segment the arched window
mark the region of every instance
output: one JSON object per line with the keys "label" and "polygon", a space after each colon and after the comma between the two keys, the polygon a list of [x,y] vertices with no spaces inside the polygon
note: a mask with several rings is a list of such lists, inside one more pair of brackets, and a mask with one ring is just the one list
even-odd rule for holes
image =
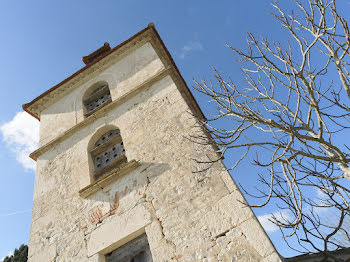
{"label": "arched window", "polygon": [[96,85],[98,86],[94,88],[92,88],[92,92],[88,92],[84,99],[83,98],[83,103],[85,107],[85,117],[88,117],[99,109],[111,102],[111,96],[109,88],[107,83]]}
{"label": "arched window", "polygon": [[98,140],[90,152],[93,161],[94,171],[94,179],[96,180],[100,178],[116,167],[118,167],[128,161],[125,155],[125,151],[122,139],[120,133],[120,129],[114,129],[103,134]]}

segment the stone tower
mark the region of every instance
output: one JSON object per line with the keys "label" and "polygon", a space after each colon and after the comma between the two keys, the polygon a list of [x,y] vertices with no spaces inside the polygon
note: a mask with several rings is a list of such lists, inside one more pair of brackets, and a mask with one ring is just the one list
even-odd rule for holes
{"label": "stone tower", "polygon": [[280,261],[278,254],[251,210],[240,203],[244,200],[241,193],[221,162],[205,172],[196,173],[201,167],[191,159],[215,154],[215,148],[195,145],[187,139],[191,133],[196,122],[189,112],[198,117],[203,117],[202,113],[152,23],[131,38],[112,49],[107,44],[82,59],[86,66],[22,107],[25,111],[40,120],[40,147],[30,155],[37,162],[29,250],[29,262],[72,261],[107,262],[118,261]]}

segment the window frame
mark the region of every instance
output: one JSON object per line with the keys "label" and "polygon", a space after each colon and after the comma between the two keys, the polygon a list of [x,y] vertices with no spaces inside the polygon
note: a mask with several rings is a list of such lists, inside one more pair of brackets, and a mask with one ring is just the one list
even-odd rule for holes
{"label": "window frame", "polygon": [[[112,98],[109,86],[107,82],[101,82],[103,83],[99,83],[95,84],[91,87],[89,89],[85,94],[83,97],[82,101],[84,109],[84,117],[86,118],[93,114],[100,109],[112,102]],[[89,103],[90,103],[97,99],[102,95],[106,95],[106,94],[109,96],[106,101],[102,103],[102,104],[95,108],[90,110],[88,108]]]}
{"label": "window frame", "polygon": [[[119,128],[113,128],[99,136],[94,145],[89,151],[89,154],[92,160],[92,167],[93,169],[92,176],[93,182],[103,177],[117,168],[128,162],[126,156],[126,152]],[[100,168],[96,168],[96,160],[99,156],[105,152],[109,152],[114,147],[119,143],[121,146],[121,154],[115,158],[111,160],[111,162],[104,166]],[[117,133],[100,145],[95,145],[105,136],[109,137],[107,134],[114,131],[117,131]]]}
{"label": "window frame", "polygon": [[119,130],[119,135],[121,136],[124,147],[124,142],[121,129],[116,126],[112,124],[108,124],[98,128],[91,136],[87,145],[86,150],[86,154],[88,165],[88,169],[85,173],[87,176],[81,184],[78,193],[80,197],[84,198],[88,198],[93,194],[99,191],[103,188],[118,180],[121,177],[136,169],[140,166],[140,163],[134,159],[129,159],[126,147],[124,152],[125,158],[125,162],[122,162],[118,165],[111,165],[111,169],[108,170],[96,179],[94,175],[95,168],[92,156],[90,152],[94,149],[96,144],[102,136],[108,132],[115,130]]}
{"label": "window frame", "polygon": [[153,260],[148,240],[147,235],[144,233],[121,246],[105,255],[105,261],[108,262],[112,262],[114,261],[109,259],[119,259],[116,261],[130,262],[142,253],[148,254],[147,255],[149,260],[145,262],[152,262]]}

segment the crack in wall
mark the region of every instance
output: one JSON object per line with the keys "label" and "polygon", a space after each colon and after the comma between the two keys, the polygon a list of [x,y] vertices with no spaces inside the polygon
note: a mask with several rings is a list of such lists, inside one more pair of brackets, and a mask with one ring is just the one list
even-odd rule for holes
{"label": "crack in wall", "polygon": [[163,237],[166,241],[166,243],[172,245],[174,251],[172,256],[171,259],[176,259],[174,260],[178,261],[178,257],[181,255],[177,255],[177,248],[175,244],[176,243],[174,243],[168,239],[166,237],[164,233],[164,228],[161,220],[156,214],[156,210],[153,204],[152,200],[150,201],[147,200],[147,190],[151,182],[148,176],[146,177],[147,181],[147,182],[145,190],[144,197],[145,201],[151,205],[153,211],[156,218],[156,220],[159,224],[161,229],[161,232]]}

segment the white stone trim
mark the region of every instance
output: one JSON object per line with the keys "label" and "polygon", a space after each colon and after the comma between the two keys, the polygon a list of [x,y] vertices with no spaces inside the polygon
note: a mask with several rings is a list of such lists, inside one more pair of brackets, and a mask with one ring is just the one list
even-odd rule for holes
{"label": "white stone trim", "polygon": [[129,92],[112,102],[107,105],[96,112],[92,115],[80,122],[57,137],[43,145],[39,148],[30,154],[31,158],[36,161],[38,157],[51,148],[64,140],[88,125],[92,122],[101,117],[105,115],[110,111],[116,107],[121,105],[141,92],[145,89],[151,86],[169,76],[171,68],[165,68],[159,72],[154,76],[142,84],[136,87]]}
{"label": "white stone trim", "polygon": [[151,223],[154,219],[153,211],[151,205],[147,203],[142,204],[138,205],[133,208],[125,213],[119,216],[112,216],[103,224],[94,230],[91,234],[90,240],[88,242],[87,247],[88,257],[91,257],[97,254],[101,254],[104,255],[110,252],[126,243],[145,232],[145,227]]}

